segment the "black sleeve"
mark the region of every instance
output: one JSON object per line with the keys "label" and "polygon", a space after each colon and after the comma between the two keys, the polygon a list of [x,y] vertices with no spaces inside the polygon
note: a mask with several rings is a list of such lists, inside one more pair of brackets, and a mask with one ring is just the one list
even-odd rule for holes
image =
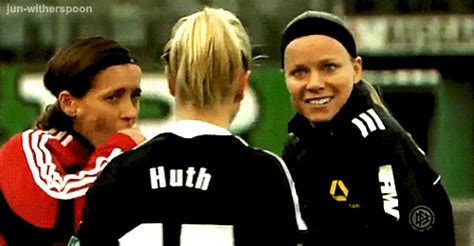
{"label": "black sleeve", "polygon": [[294,169],[303,153],[302,152],[303,150],[299,148],[300,144],[300,139],[293,134],[289,132],[286,142],[285,142],[282,154],[282,158],[287,166],[291,173],[294,173]]}
{"label": "black sleeve", "polygon": [[125,190],[121,188],[121,159],[120,156],[113,159],[107,166],[86,194],[86,204],[81,223],[75,237],[80,241],[80,246],[98,245],[109,245],[111,246],[118,245],[117,227],[121,226],[120,219],[127,215],[121,207],[121,197],[124,197]]}
{"label": "black sleeve", "polygon": [[256,222],[262,221],[264,224],[258,226],[258,230],[267,236],[258,244],[254,241],[250,243],[254,245],[296,245],[299,234],[297,218],[299,211],[297,199],[295,202],[295,196],[292,182],[291,177],[285,169],[283,161],[275,156],[267,156],[265,161],[259,162],[266,165],[259,165],[261,170],[255,170],[252,175],[260,175],[253,177],[252,190],[254,191],[252,195],[256,202],[254,203],[256,215]]}
{"label": "black sleeve", "polygon": [[404,239],[406,244],[419,245],[455,245],[455,238],[452,207],[447,193],[442,185],[441,178],[433,169],[424,153],[413,140],[409,134],[399,137],[398,145],[392,150],[395,154],[394,163],[395,182],[399,196],[400,220],[399,219],[401,233],[405,235]]}

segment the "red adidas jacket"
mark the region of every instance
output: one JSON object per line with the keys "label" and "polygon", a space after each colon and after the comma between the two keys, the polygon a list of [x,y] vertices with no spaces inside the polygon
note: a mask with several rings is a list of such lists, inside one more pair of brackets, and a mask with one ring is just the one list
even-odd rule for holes
{"label": "red adidas jacket", "polygon": [[28,130],[13,137],[0,149],[0,245],[4,246],[25,245],[55,245],[59,242],[66,242],[80,222],[84,205],[84,196],[87,190],[110,160],[122,152],[133,148],[137,145],[132,138],[124,134],[118,133],[110,136],[106,144],[96,149],[81,136],[62,131],[38,129],[34,130]]}

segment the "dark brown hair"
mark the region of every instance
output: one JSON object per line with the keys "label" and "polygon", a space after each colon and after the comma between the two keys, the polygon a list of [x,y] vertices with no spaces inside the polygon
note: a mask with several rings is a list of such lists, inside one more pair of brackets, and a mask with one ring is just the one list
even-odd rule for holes
{"label": "dark brown hair", "polygon": [[[91,37],[76,40],[70,45],[61,49],[48,61],[43,80],[45,86],[57,99],[61,92],[66,90],[75,97],[81,98],[89,91],[96,76],[99,72],[111,66],[131,63],[135,63],[128,50],[117,43],[117,42],[104,37]],[[53,128],[60,130],[69,130],[72,126],[72,118],[66,115],[60,108],[58,101],[56,103],[48,106],[44,112],[35,123],[36,127],[47,130]]]}

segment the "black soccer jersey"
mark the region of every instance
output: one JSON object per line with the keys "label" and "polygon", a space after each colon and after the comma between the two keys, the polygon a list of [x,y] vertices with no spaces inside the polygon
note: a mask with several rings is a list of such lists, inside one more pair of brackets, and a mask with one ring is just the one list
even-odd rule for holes
{"label": "black soccer jersey", "polygon": [[81,246],[94,245],[135,245],[151,244],[158,245],[296,245],[296,238],[299,230],[304,230],[305,226],[299,214],[297,197],[294,191],[293,182],[281,159],[269,152],[249,147],[244,141],[232,135],[229,131],[207,123],[196,121],[177,121],[165,131],[139,147],[115,158],[104,170],[87,194],[87,203],[82,223],[76,235]]}

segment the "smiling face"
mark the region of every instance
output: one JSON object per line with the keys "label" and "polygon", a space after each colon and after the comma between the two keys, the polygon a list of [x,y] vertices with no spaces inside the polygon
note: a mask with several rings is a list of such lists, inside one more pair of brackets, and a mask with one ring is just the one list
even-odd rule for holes
{"label": "smiling face", "polygon": [[96,75],[91,88],[82,98],[73,98],[71,103],[74,113],[74,118],[73,129],[90,141],[96,147],[101,144],[104,144],[110,135],[120,130],[132,127],[137,121],[139,106],[139,100],[141,92],[140,85],[141,70],[139,66],[132,64],[126,64],[122,65],[115,65],[107,68]]}
{"label": "smiling face", "polygon": [[298,38],[289,43],[285,50],[284,59],[285,63],[284,70],[287,87],[291,95],[292,103],[296,110],[302,115],[315,124],[329,121],[336,115],[347,101],[352,91],[354,84],[358,83],[361,77],[362,61],[360,57],[352,58],[342,44],[335,39],[322,35],[311,35]]}

